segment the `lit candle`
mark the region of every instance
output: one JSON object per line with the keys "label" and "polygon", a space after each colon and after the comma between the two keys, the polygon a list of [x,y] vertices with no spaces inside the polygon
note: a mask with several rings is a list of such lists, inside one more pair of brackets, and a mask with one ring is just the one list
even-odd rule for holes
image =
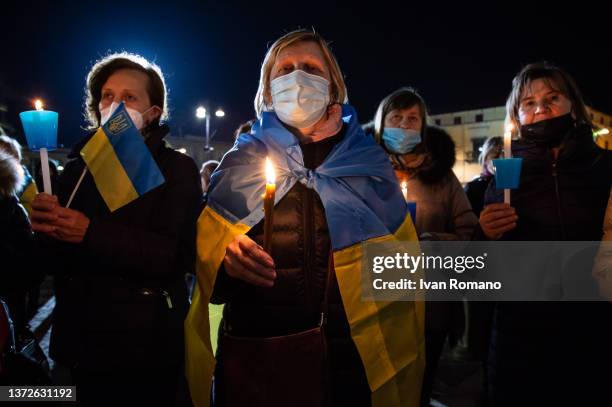
{"label": "lit candle", "polygon": [[266,179],[266,184],[265,193],[263,197],[264,201],[264,249],[267,253],[271,254],[273,220],[273,216],[275,195],[275,172],[272,164],[268,157],[266,157],[265,167]]}
{"label": "lit candle", "polygon": [[39,150],[40,152],[42,174],[43,178],[44,192],[52,195],[50,176],[48,157],[48,151],[57,148],[57,139],[58,113],[44,110],[42,101],[38,99],[34,102],[35,110],[21,112],[20,116],[28,144],[29,148],[34,151]]}
{"label": "lit candle", "polygon": [[511,146],[511,140],[513,128],[512,124],[508,123],[505,127],[504,138],[504,158],[510,158],[512,157]]}
{"label": "lit candle", "polygon": [[401,188],[404,199],[407,203],[408,200],[408,194],[407,183],[404,179],[401,184]]}
{"label": "lit candle", "polygon": [[[505,126],[504,139],[504,159],[508,159],[512,157],[511,144],[512,133],[513,129],[513,124],[509,123]],[[504,191],[504,203],[510,204],[511,198],[511,190],[507,188]]]}

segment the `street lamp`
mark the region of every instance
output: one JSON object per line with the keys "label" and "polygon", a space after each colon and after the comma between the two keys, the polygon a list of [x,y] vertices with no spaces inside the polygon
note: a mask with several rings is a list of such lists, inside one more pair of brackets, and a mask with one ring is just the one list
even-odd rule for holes
{"label": "street lamp", "polygon": [[[201,119],[205,119],[205,145],[204,147],[205,151],[212,151],[213,147],[210,144],[210,119],[211,115],[204,106],[198,106],[196,109],[196,117],[201,120]],[[215,111],[215,116],[221,118],[225,116],[225,112],[220,108]]]}
{"label": "street lamp", "polygon": [[206,114],[206,110],[204,107],[200,106],[198,106],[196,110],[196,116],[198,119],[202,119],[205,118]]}

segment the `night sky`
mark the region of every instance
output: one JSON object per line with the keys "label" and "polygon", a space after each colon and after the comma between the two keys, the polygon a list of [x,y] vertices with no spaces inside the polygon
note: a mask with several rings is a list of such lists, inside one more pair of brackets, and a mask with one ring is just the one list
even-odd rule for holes
{"label": "night sky", "polygon": [[504,5],[427,1],[425,5],[407,1],[397,3],[374,1],[369,4],[301,1],[283,2],[187,1],[158,2],[152,1],[81,1],[9,2],[2,5],[2,50],[0,66],[0,101],[10,107],[6,119],[21,131],[17,112],[30,109],[32,100],[37,97],[44,99],[47,109],[60,112],[60,143],[71,145],[83,136],[82,102],[86,74],[94,61],[110,51],[130,51],[155,61],[164,71],[170,92],[171,126],[175,134],[203,134],[194,113],[197,105],[207,103],[211,108],[222,107],[228,115],[221,121],[213,117],[212,127],[218,129],[217,138],[229,141],[233,128],[254,116],[253,99],[257,86],[260,66],[268,45],[285,32],[298,28],[314,28],[330,42],[346,78],[350,103],[356,106],[361,122],[370,120],[380,99],[399,86],[415,86],[428,102],[430,114],[502,105],[509,91],[512,77],[526,63],[547,59],[564,67],[576,78],[590,106],[612,115],[610,11],[602,3],[590,5],[583,1],[568,6],[561,3],[525,5],[515,2]]}

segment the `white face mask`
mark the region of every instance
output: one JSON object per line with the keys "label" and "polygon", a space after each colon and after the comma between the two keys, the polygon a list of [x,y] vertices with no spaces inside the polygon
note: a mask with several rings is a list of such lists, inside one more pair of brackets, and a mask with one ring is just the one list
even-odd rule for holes
{"label": "white face mask", "polygon": [[[144,127],[144,122],[143,115],[155,107],[156,106],[152,106],[148,109],[145,112],[141,113],[134,109],[129,107],[126,104],[125,108],[135,126],[139,130]],[[101,126],[105,124],[112,115],[117,108],[119,107],[120,103],[112,102],[107,108],[100,109],[101,119]]]}
{"label": "white face mask", "polygon": [[273,108],[280,120],[286,124],[295,128],[301,129],[309,127],[318,122],[324,114],[329,103],[329,81],[322,77],[315,75],[309,74],[301,70],[295,70],[295,71],[277,78],[271,81],[271,92]]}

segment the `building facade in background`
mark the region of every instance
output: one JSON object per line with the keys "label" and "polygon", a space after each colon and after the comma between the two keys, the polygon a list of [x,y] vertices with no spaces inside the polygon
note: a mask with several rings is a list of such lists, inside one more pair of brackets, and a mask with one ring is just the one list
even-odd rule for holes
{"label": "building facade in background", "polygon": [[[494,107],[432,115],[428,117],[428,123],[443,128],[450,134],[456,145],[456,163],[453,170],[460,181],[465,184],[480,174],[481,170],[478,160],[480,149],[487,138],[493,136],[503,137],[505,118],[505,106]],[[606,114],[591,108],[587,108],[598,135],[595,135],[597,144],[604,148],[612,149],[612,116]]]}

